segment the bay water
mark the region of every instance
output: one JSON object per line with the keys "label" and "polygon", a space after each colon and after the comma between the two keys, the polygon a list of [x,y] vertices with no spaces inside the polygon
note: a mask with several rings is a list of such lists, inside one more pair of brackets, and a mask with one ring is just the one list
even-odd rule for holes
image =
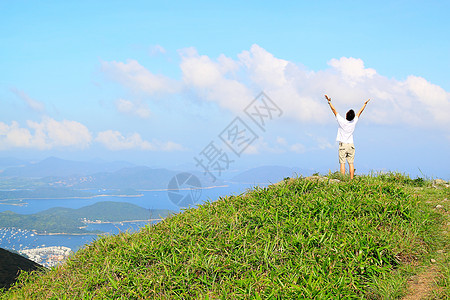
{"label": "bay water", "polygon": [[[10,205],[0,204],[0,212],[9,210],[21,214],[31,214],[43,211],[50,208],[57,207],[63,207],[76,209],[103,201],[125,202],[134,204],[147,209],[170,209],[177,213],[183,210],[172,202],[167,191],[163,190],[156,191],[137,191],[143,195],[139,197],[121,196],[106,196],[87,198],[47,199],[30,199],[22,200],[19,205]],[[10,227],[0,228],[0,248],[8,249],[17,251],[19,250],[53,246],[64,246],[76,251],[87,244],[98,238],[98,234],[86,235],[73,235],[69,234],[57,235],[38,235],[29,230],[17,229],[12,223]],[[200,196],[195,204],[200,204],[206,201],[215,201],[220,197],[241,194],[253,186],[246,184],[230,184],[226,186],[209,188],[202,189]],[[117,234],[124,231],[135,232],[149,223],[146,220],[139,222],[125,222],[92,224],[88,224],[86,229],[90,231],[96,230],[100,230],[108,234]],[[99,194],[106,191],[94,191]]]}

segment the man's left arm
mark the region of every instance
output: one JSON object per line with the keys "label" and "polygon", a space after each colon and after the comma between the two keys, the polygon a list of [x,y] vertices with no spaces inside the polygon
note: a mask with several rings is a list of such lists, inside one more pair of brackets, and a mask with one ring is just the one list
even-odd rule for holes
{"label": "man's left arm", "polygon": [[364,110],[366,106],[370,100],[369,98],[367,101],[366,100],[363,106],[357,114],[356,116],[359,118],[361,114]]}
{"label": "man's left arm", "polygon": [[331,98],[329,98],[326,94],[325,96],[326,100],[327,100],[330,107],[335,116],[337,115],[337,111],[336,110],[332,104],[331,102]]}

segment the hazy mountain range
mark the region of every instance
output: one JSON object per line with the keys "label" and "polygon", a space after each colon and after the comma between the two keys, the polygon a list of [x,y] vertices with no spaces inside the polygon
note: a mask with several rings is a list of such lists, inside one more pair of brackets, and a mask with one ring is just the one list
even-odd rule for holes
{"label": "hazy mountain range", "polygon": [[[152,168],[145,166],[138,166],[122,161],[109,162],[101,161],[72,161],[54,157],[50,157],[38,162],[28,162],[13,158],[0,158],[0,188],[4,189],[11,188],[56,187],[68,187],[76,189],[100,188],[109,189],[166,189],[170,180],[181,172],[162,168]],[[309,175],[310,171],[297,168],[281,166],[262,166],[244,171],[231,177],[222,176],[213,181],[211,177],[200,170],[186,171],[198,177],[203,187],[222,185],[229,183],[244,183],[267,184],[277,182],[286,177],[292,177],[298,174]]]}
{"label": "hazy mountain range", "polygon": [[86,161],[76,161],[66,160],[54,157],[51,157],[35,163],[29,162],[25,162],[12,158],[8,158],[0,159],[0,167],[3,165],[4,169],[0,174],[0,176],[9,177],[13,176],[20,177],[33,177],[38,178],[54,176],[55,177],[62,177],[76,175],[87,175],[102,172],[113,172],[124,168],[134,166],[131,163],[118,161],[112,162],[102,162],[94,161],[90,162]]}

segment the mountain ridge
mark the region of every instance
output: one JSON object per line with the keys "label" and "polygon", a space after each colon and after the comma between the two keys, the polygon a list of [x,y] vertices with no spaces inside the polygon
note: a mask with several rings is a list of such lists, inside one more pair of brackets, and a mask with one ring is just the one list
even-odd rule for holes
{"label": "mountain ridge", "polygon": [[126,162],[97,162],[75,161],[62,159],[52,156],[35,163],[27,163],[22,166],[7,167],[0,174],[1,177],[9,177],[18,176],[23,177],[38,178],[56,176],[62,177],[76,175],[87,175],[99,172],[115,171],[122,168],[133,166],[133,164]]}

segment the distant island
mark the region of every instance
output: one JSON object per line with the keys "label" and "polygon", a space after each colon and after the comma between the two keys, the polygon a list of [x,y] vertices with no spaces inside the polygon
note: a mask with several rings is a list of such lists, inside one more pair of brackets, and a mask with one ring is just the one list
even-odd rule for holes
{"label": "distant island", "polygon": [[30,189],[18,189],[6,190],[0,191],[0,201],[16,200],[33,199],[48,199],[61,198],[78,197],[82,198],[95,196],[95,194],[90,192],[65,188],[61,188],[41,187],[42,188]]}
{"label": "distant island", "polygon": [[99,234],[103,231],[89,231],[85,229],[88,223],[124,222],[131,221],[143,221],[166,218],[169,214],[174,213],[170,210],[164,209],[154,209],[150,210],[133,204],[124,202],[103,201],[77,209],[58,207],[53,208],[34,214],[18,214],[10,211],[0,212],[0,227],[11,227],[12,223],[15,228],[35,231],[38,234]]}

